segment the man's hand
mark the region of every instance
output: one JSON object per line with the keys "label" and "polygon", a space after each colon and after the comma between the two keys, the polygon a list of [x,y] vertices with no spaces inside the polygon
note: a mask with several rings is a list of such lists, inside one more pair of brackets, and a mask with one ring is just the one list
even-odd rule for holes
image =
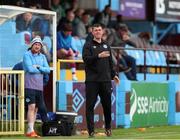
{"label": "man's hand", "polygon": [[113,78],[117,86],[120,82],[120,81],[118,77],[119,76],[116,76]]}
{"label": "man's hand", "polygon": [[98,54],[99,59],[100,58],[110,57],[108,56],[110,56],[110,52],[108,51],[104,51]]}

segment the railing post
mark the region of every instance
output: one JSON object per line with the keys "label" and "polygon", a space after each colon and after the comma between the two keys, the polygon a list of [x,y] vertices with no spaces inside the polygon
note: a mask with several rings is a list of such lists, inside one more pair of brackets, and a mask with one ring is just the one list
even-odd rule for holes
{"label": "railing post", "polygon": [[169,60],[170,54],[169,56],[169,51],[167,51],[167,61],[166,59],[167,63],[166,74],[167,72],[166,80],[169,80],[169,68],[170,70],[169,65]]}
{"label": "railing post", "polygon": [[146,49],[144,49],[144,82],[146,79],[146,71],[147,73],[146,64]]}
{"label": "railing post", "polygon": [[116,59],[117,59],[116,72],[120,73],[119,72],[119,59],[120,51],[121,50],[117,49],[117,55]]}
{"label": "railing post", "polygon": [[21,127],[20,131],[24,132],[24,97],[25,99],[24,90],[24,70],[20,75],[20,79],[19,77],[20,81],[20,86],[21,84],[20,88],[20,92],[19,90],[20,94],[19,98],[20,102],[20,107],[21,111],[20,116],[20,129]]}

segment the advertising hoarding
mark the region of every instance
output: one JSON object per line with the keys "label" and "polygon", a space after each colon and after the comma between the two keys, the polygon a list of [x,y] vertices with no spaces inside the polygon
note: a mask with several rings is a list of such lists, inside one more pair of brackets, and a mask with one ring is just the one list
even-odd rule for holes
{"label": "advertising hoarding", "polygon": [[159,21],[178,22],[180,21],[180,1],[178,0],[156,0],[156,10],[155,19]]}
{"label": "advertising hoarding", "polygon": [[124,17],[132,19],[146,19],[146,1],[144,0],[121,0],[120,6],[120,10],[119,14],[122,14],[123,16]]}
{"label": "advertising hoarding", "polygon": [[132,93],[130,99],[131,106],[130,111],[130,116],[131,126],[133,127],[152,126],[163,125],[167,125],[168,123],[168,85],[165,83],[132,83]]}

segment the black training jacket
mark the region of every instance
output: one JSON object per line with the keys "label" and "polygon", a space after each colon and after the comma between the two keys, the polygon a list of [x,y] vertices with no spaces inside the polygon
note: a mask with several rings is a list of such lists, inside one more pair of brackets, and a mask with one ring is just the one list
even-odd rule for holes
{"label": "black training jacket", "polygon": [[108,46],[106,42],[103,42],[99,43],[94,40],[90,40],[92,41],[89,41],[84,44],[83,51],[82,55],[85,66],[86,78],[86,82],[90,81],[94,81],[101,82],[110,81],[114,78],[115,74],[115,72],[113,69],[112,56],[104,58],[98,58],[98,54],[102,52],[103,51],[110,51],[110,55],[111,53],[110,46]]}

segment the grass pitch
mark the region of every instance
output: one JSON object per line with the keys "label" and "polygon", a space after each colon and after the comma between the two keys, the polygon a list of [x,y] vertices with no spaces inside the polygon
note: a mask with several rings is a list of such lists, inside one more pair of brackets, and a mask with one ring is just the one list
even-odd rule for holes
{"label": "grass pitch", "polygon": [[[131,128],[127,129],[123,128],[113,129],[112,133],[114,134],[110,137],[102,136],[97,136],[96,134],[95,138],[90,138],[93,139],[180,139],[180,126],[160,126],[158,127],[154,127],[146,128],[146,130],[144,131],[142,131],[137,128]],[[88,137],[88,135],[76,135],[68,137],[66,136],[54,136],[42,137],[39,139],[67,139],[71,140],[74,139],[87,139]],[[28,139],[27,137],[23,136],[0,136],[0,139]],[[97,129],[96,132],[100,132],[101,133],[105,131],[102,129]]]}

